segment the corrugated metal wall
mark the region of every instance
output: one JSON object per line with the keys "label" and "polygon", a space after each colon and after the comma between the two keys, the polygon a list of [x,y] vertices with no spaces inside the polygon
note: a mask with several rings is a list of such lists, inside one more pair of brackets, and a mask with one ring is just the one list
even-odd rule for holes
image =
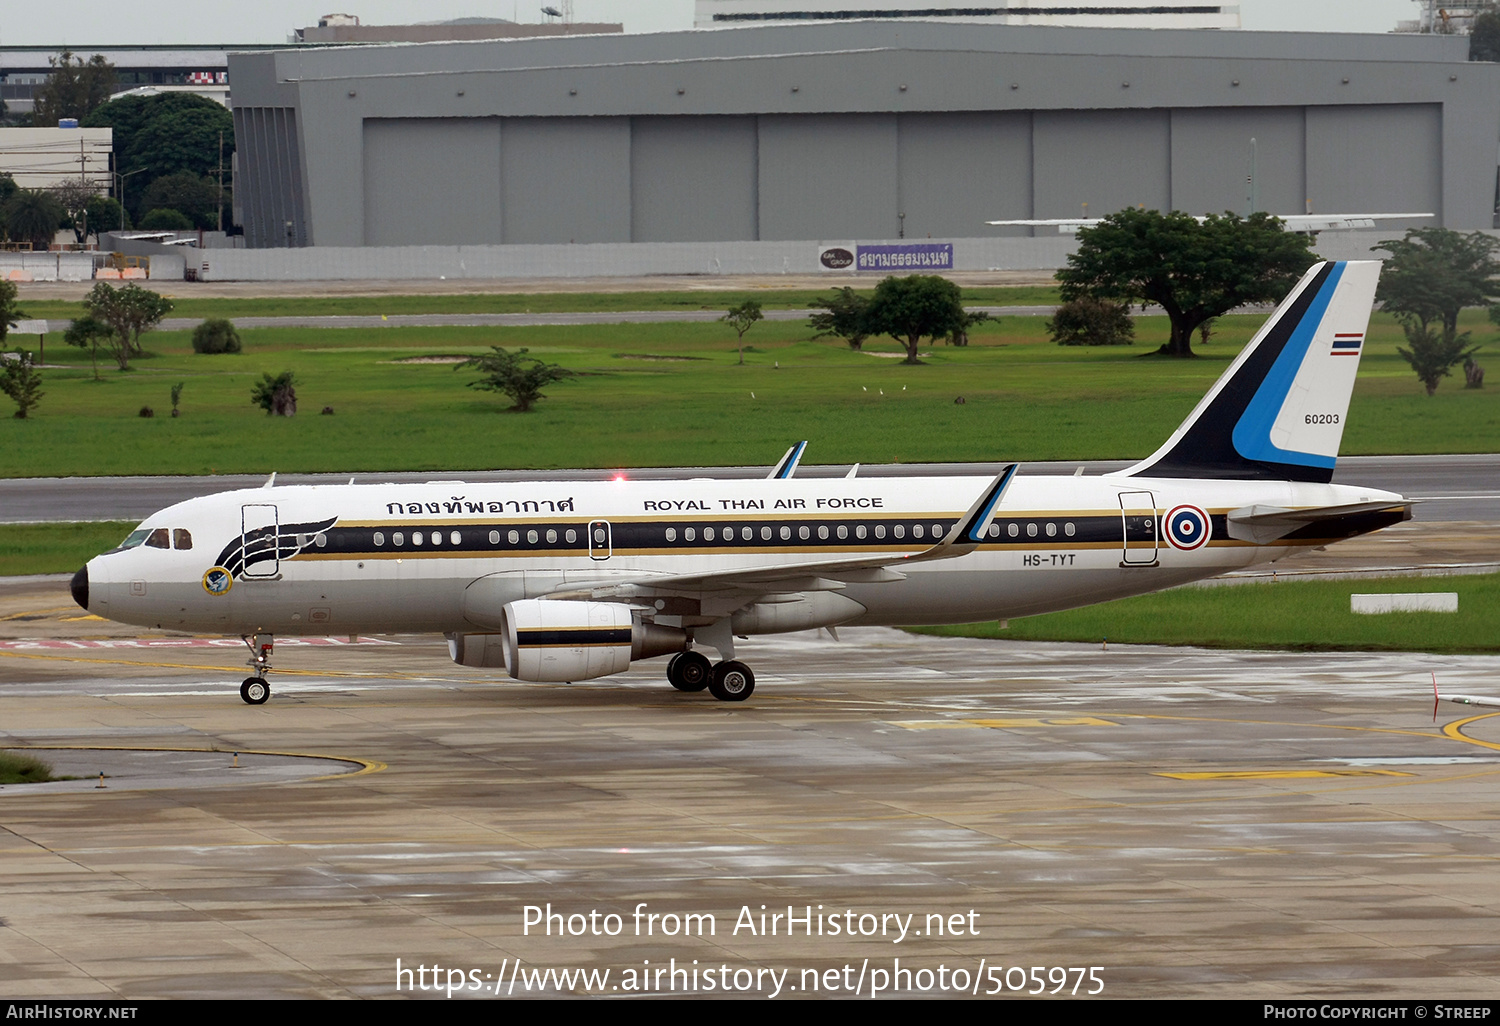
{"label": "corrugated metal wall", "polygon": [[[1259,209],[1277,213],[1354,212],[1441,211],[1442,110],[1436,103],[1414,105],[943,113],[704,116],[366,119],[363,131],[364,245],[724,241],[977,236],[987,219],[1072,217],[1103,215],[1128,206],[1205,212],[1246,211],[1253,137]],[[286,245],[284,221],[302,222],[292,203],[297,158],[289,110],[249,108],[235,114],[263,143],[245,148],[259,158],[248,174],[251,246]]]}
{"label": "corrugated metal wall", "polygon": [[301,247],[309,244],[307,220],[303,205],[304,189],[295,108],[239,106],[233,112],[238,158],[237,203],[244,211],[244,228],[248,246],[252,248]]}

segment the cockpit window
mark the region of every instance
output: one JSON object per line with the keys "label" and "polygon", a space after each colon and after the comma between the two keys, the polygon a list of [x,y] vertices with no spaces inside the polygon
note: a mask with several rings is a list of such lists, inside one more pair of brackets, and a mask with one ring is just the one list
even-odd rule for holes
{"label": "cockpit window", "polygon": [[173,548],[179,550],[190,550],[192,547],[192,540],[190,532],[185,529],[174,529],[172,533],[173,537]]}
{"label": "cockpit window", "polygon": [[151,531],[144,529],[139,529],[130,533],[124,541],[118,546],[119,550],[129,549],[143,544]]}
{"label": "cockpit window", "polygon": [[152,531],[146,539],[145,544],[150,547],[165,549],[170,547],[168,528],[159,528]]}

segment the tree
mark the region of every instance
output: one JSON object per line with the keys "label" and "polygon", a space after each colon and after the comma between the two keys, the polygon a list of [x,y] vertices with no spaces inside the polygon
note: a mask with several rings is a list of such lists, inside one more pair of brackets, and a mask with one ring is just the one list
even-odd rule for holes
{"label": "tree", "polygon": [[1132,345],[1134,327],[1127,305],[1084,296],[1060,305],[1045,325],[1050,336],[1058,345]]}
{"label": "tree", "polygon": [[88,213],[90,201],[98,197],[95,190],[83,181],[71,181],[54,187],[49,190],[63,212],[63,225],[74,232],[75,240],[80,245],[85,243],[90,232]]}
{"label": "tree", "polygon": [[[211,99],[187,93],[173,93],[154,96],[125,96],[102,105],[80,123],[85,127],[112,127],[116,168],[146,169],[140,177],[131,180],[131,191],[125,202],[133,221],[138,221],[149,208],[142,204],[147,190],[158,178],[186,171],[199,179],[218,175],[221,138],[223,167],[229,169],[235,148],[232,115],[226,108]],[[225,188],[224,202],[227,206],[231,189]]]}
{"label": "tree", "polygon": [[179,171],[156,178],[142,192],[138,208],[146,212],[142,220],[143,227],[148,227],[152,212],[164,209],[179,213],[189,221],[185,227],[208,230],[216,228],[219,211],[219,200],[217,182],[190,171]]}
{"label": "tree", "polygon": [[160,207],[148,211],[139,222],[139,229],[151,231],[192,231],[195,226],[193,220],[183,213],[170,207]]}
{"label": "tree", "polygon": [[89,316],[111,325],[121,343],[112,347],[121,371],[128,369],[129,356],[141,354],[140,336],[145,332],[154,329],[173,307],[172,303],[157,293],[130,284],[116,290],[105,282],[98,282],[85,297],[84,304]]}
{"label": "tree", "polygon": [[0,346],[4,345],[10,329],[14,328],[20,320],[26,316],[25,312],[19,308],[18,301],[19,290],[16,284],[8,280],[0,279]]}
{"label": "tree", "polygon": [[231,320],[219,318],[210,318],[202,322],[194,331],[192,337],[192,346],[195,353],[205,354],[241,353],[241,340]]}
{"label": "tree", "polygon": [[54,236],[62,224],[65,215],[61,206],[53,195],[46,190],[18,189],[5,206],[4,217],[8,233],[12,238],[30,243],[33,249],[45,251],[50,248]]}
{"label": "tree", "polygon": [[1500,263],[1495,258],[1500,242],[1480,232],[1465,234],[1442,228],[1408,229],[1403,239],[1378,243],[1392,255],[1384,264],[1376,295],[1384,311],[1393,314],[1401,324],[1410,348],[1397,348],[1432,396],[1440,379],[1479,348],[1469,346],[1469,333],[1458,333],[1458,319],[1463,308],[1493,304],[1500,291],[1493,277],[1500,273]]}
{"label": "tree", "polygon": [[807,304],[811,308],[822,308],[824,312],[810,315],[809,326],[817,332],[813,337],[833,336],[844,339],[852,350],[860,350],[864,341],[870,334],[866,325],[866,316],[869,300],[846,286],[836,291],[831,297],[815,299]]}
{"label": "tree", "polygon": [[739,356],[739,364],[743,366],[743,336],[755,322],[764,318],[759,301],[747,300],[728,309],[725,315],[718,320],[729,324],[737,332]]}
{"label": "tree", "polygon": [[573,371],[528,355],[525,347],[514,353],[495,345],[491,354],[472,358],[456,366],[455,369],[476,368],[485,374],[483,378],[469,383],[469,387],[501,392],[513,400],[512,411],[529,412],[538,400],[545,397],[541,389],[554,382],[575,376]]}
{"label": "tree", "polygon": [[273,377],[270,373],[263,373],[262,380],[253,387],[251,401],[265,410],[268,415],[291,417],[296,413],[296,400],[294,376],[293,371],[287,370]]}
{"label": "tree", "polygon": [[69,345],[88,351],[91,357],[95,380],[99,380],[97,359],[100,348],[109,349],[124,370],[128,363],[128,340],[123,339],[110,324],[87,315],[82,318],[73,320],[64,335],[64,341]]}
{"label": "tree", "polygon": [[964,330],[969,322],[962,306],[960,289],[956,284],[939,276],[912,275],[904,277],[887,277],[878,284],[867,311],[867,325],[871,334],[886,334],[903,344],[907,352],[906,364],[917,364],[921,338],[947,337]]}
{"label": "tree", "polygon": [[1056,273],[1065,303],[1084,296],[1128,303],[1158,303],[1168,315],[1171,327],[1169,340],[1157,351],[1165,356],[1191,357],[1192,332],[1203,322],[1245,304],[1279,300],[1316,259],[1307,236],[1283,231],[1281,220],[1259,211],[1246,220],[1230,212],[1198,219],[1178,211],[1165,214],[1154,210],[1127,209],[1106,217],[1096,226],[1079,230],[1079,247],[1069,258],[1069,266]]}
{"label": "tree", "polygon": [[82,119],[106,102],[116,87],[115,67],[101,54],[95,54],[86,62],[65,49],[56,58],[48,58],[53,69],[47,81],[34,95],[33,124],[42,127],[54,127],[61,118]]}
{"label": "tree", "polygon": [[95,194],[86,203],[86,220],[88,233],[97,239],[101,232],[125,229],[129,227],[129,222],[119,201],[110,197]]}
{"label": "tree", "polygon": [[1500,62],[1500,12],[1491,7],[1477,15],[1473,21],[1470,36],[1469,61]]}
{"label": "tree", "polygon": [[34,365],[31,353],[16,350],[11,358],[0,358],[0,389],[17,403],[17,411],[13,416],[18,419],[25,419],[31,409],[35,409],[44,393],[40,390],[41,374]]}

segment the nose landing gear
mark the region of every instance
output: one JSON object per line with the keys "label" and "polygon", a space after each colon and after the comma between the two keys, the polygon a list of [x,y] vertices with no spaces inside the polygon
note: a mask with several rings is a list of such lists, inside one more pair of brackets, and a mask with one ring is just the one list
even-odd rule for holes
{"label": "nose landing gear", "polygon": [[255,675],[244,680],[240,688],[241,697],[246,704],[257,705],[264,704],[270,696],[270,687],[264,675],[271,669],[270,660],[274,647],[273,635],[267,634],[257,634],[253,636],[242,636],[242,640],[250,651],[251,657],[249,664],[253,669]]}

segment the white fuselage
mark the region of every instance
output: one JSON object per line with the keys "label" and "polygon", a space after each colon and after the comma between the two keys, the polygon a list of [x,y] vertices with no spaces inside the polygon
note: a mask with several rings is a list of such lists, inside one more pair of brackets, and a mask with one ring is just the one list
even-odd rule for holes
{"label": "white fuselage", "polygon": [[[166,528],[174,547],[144,544],[103,554],[88,563],[89,609],[110,619],[154,628],[236,634],[464,633],[494,629],[487,611],[505,602],[644,578],[916,553],[934,544],[986,487],[985,478],[903,478],[739,481],[454,483],[274,487],[225,493],[176,504],[143,521],[142,529]],[[761,633],[838,623],[913,625],[1015,618],[1161,589],[1271,560],[1348,535],[1309,532],[1263,545],[1228,537],[1223,514],[1254,505],[1299,508],[1404,500],[1387,491],[1331,484],[1120,477],[1031,477],[1017,476],[995,512],[984,543],[964,556],[907,566],[877,579],[841,581],[838,602],[810,603],[803,618],[775,616],[776,595],[745,593],[735,632]],[[731,588],[651,610],[654,621],[689,628],[729,614],[738,600]],[[1208,535],[1176,537],[1165,518],[1181,506],[1207,513]],[[257,533],[281,548],[248,565],[243,559]]]}

